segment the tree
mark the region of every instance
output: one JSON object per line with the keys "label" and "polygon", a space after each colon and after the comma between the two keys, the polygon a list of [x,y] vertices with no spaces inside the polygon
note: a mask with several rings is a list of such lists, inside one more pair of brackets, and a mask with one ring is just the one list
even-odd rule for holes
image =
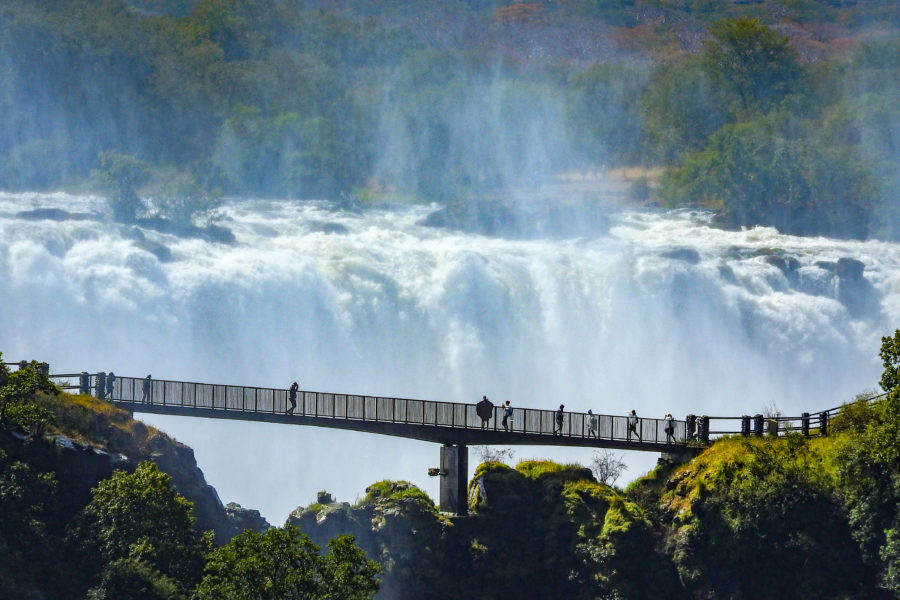
{"label": "tree", "polygon": [[[20,408],[31,404],[36,394],[40,393],[53,394],[57,393],[56,387],[40,369],[38,363],[32,362],[11,373],[4,368],[4,372],[0,373],[0,378],[3,382],[0,392],[0,426],[4,425],[9,417],[18,412]],[[48,416],[45,410],[31,410],[28,414],[40,420],[46,420]]]}
{"label": "tree", "polygon": [[205,575],[194,593],[197,600],[369,600],[378,589],[379,565],[365,557],[364,553],[353,543],[353,536],[341,536],[329,541],[329,554],[321,555],[317,546],[295,526],[287,525],[284,529],[272,528],[261,534],[248,529],[211,554],[205,570]]}
{"label": "tree", "polygon": [[900,597],[900,544],[897,533],[900,529],[900,437],[900,380],[897,373],[900,362],[900,330],[896,330],[893,336],[883,336],[880,354],[885,368],[881,378],[881,385],[887,392],[885,397],[876,402],[858,402],[843,410],[841,416],[847,411],[853,426],[846,432],[846,440],[840,447],[837,464],[839,488],[848,512],[854,538],[859,545],[866,563],[878,571],[883,586]]}
{"label": "tree", "polygon": [[868,168],[846,152],[846,148],[820,148],[815,133],[816,122],[804,123],[801,131],[792,131],[789,117],[777,110],[762,118],[724,126],[710,137],[705,149],[687,156],[682,166],[665,174],[661,180],[663,197],[673,203],[683,202],[698,203],[719,211],[722,222],[729,226],[768,225],[788,234],[863,238],[867,235],[874,199]]}
{"label": "tree", "polygon": [[49,582],[57,583],[58,570],[48,574],[42,566],[57,556],[58,545],[48,534],[46,524],[48,513],[53,507],[56,491],[56,480],[51,473],[39,473],[27,463],[10,459],[5,451],[0,449],[0,521],[0,554],[4,557],[0,561],[0,598],[20,598],[41,597],[34,592]]}
{"label": "tree", "polygon": [[653,73],[646,90],[641,96],[639,101],[643,116],[641,142],[650,145],[656,157],[664,162],[676,160],[688,152],[702,150],[708,137],[728,121],[728,115],[716,97],[713,82],[705,69],[702,57],[692,57],[674,64],[660,65]]}
{"label": "tree", "polygon": [[648,69],[630,66],[605,64],[592,67],[574,76],[569,84],[573,92],[568,118],[569,133],[591,163],[633,164],[641,159],[641,129],[642,125],[639,100],[647,89]]}
{"label": "tree", "polygon": [[94,490],[91,502],[86,506],[74,531],[73,541],[87,549],[87,555],[93,559],[95,572],[99,571],[99,582],[90,593],[90,598],[143,598],[141,590],[154,590],[164,598],[167,590],[175,590],[182,596],[195,585],[202,570],[205,554],[211,545],[211,536],[197,531],[193,526],[192,503],[176,493],[171,484],[171,477],[151,462],[142,462],[132,474],[118,469],[109,479],[101,481]]}
{"label": "tree", "polygon": [[609,486],[614,485],[616,481],[627,467],[620,457],[608,449],[594,451],[590,467],[592,472],[599,482]]}
{"label": "tree", "polygon": [[206,189],[189,171],[181,173],[162,173],[158,175],[164,182],[160,186],[154,203],[160,215],[180,225],[192,225],[195,218],[203,218],[210,219],[222,202],[217,192]]}
{"label": "tree", "polygon": [[879,355],[883,362],[884,370],[880,382],[881,387],[888,393],[900,385],[900,330],[895,330],[895,335],[882,337],[882,343]]}
{"label": "tree", "polygon": [[108,201],[113,217],[116,221],[128,224],[134,222],[138,211],[143,205],[135,190],[147,177],[147,165],[133,156],[120,154],[114,151],[104,151],[99,154],[100,168],[93,171],[94,178],[111,194]]}
{"label": "tree", "polygon": [[328,541],[329,553],[319,557],[320,570],[323,587],[322,600],[370,600],[379,589],[378,575],[381,571],[380,564],[367,558],[363,550],[356,546],[352,535],[341,535]]}
{"label": "tree", "polygon": [[736,100],[739,114],[753,110],[764,112],[796,89],[802,73],[794,50],[789,44],[789,38],[780,36],[772,29],[761,24],[759,20],[746,17],[723,19],[713,24],[710,29],[712,39],[706,42],[704,49],[705,66],[713,81],[717,83],[726,103],[731,104]]}
{"label": "tree", "polygon": [[510,448],[500,448],[485,445],[483,446],[475,446],[473,449],[480,462],[500,462],[506,464],[510,463],[514,460],[515,451]]}

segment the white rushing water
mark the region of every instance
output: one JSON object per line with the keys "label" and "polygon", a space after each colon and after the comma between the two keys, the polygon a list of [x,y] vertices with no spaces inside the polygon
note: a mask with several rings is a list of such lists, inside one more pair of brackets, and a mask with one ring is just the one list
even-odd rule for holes
{"label": "white rushing water", "polygon": [[[699,414],[738,415],[775,407],[788,414],[833,407],[876,385],[881,369],[877,354],[881,339],[900,323],[900,244],[784,236],[767,227],[732,233],[710,227],[704,214],[625,211],[611,215],[609,233],[592,239],[506,240],[419,226],[427,207],[375,210],[362,214],[331,211],[325,203],[258,200],[227,203],[222,224],[234,230],[238,243],[226,245],[144,231],[145,238],[169,247],[173,260],[164,263],[142,248],[128,228],[94,220],[27,220],[14,216],[18,211],[54,207],[73,212],[102,211],[100,198],[62,194],[0,194],[0,348],[6,360],[47,360],[55,372],[110,371],[123,375],[280,387],[299,379],[302,389],[472,402],[483,396],[521,406],[553,408],[563,401],[570,410],[622,414],[633,408],[642,416]],[[438,446],[366,434],[274,425],[149,416],[145,418],[195,449],[200,466],[223,499],[259,509],[276,525],[296,506],[312,502],[320,488],[347,502],[362,496],[367,485],[383,478],[409,479],[437,497],[437,484],[425,471],[438,463]],[[589,462],[589,450],[518,449],[516,458],[543,457]],[[836,277],[830,264],[848,257],[865,263],[864,280],[852,284]],[[656,455],[628,456],[630,479],[651,467]],[[773,263],[773,253],[798,262],[788,274]]]}

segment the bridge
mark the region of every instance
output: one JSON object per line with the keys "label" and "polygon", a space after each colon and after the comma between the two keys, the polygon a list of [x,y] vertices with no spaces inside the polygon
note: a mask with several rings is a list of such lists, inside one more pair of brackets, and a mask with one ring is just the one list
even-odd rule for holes
{"label": "bridge", "polygon": [[781,435],[792,430],[807,435],[826,435],[829,421],[841,408],[793,418],[764,416],[718,417],[688,415],[684,420],[673,420],[673,432],[667,433],[665,419],[639,417],[633,430],[626,415],[591,415],[579,412],[564,412],[561,431],[557,431],[556,411],[514,406],[507,430],[502,425],[502,406],[495,406],[487,425],[483,426],[474,404],[312,391],[296,391],[296,409],[290,411],[289,389],[253,387],[116,376],[111,386],[107,373],[50,374],[60,387],[101,398],[133,413],[147,413],[325,427],[402,437],[441,444],[439,468],[429,470],[430,474],[440,477],[440,507],[441,511],[463,515],[467,509],[468,445],[545,445],[659,452],[666,461],[684,461],[709,445],[711,439],[726,434]]}

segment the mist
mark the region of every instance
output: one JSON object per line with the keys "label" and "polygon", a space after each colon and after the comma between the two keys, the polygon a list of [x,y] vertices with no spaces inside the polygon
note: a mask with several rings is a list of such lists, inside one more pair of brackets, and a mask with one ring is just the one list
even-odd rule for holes
{"label": "mist", "polygon": [[[329,204],[238,200],[223,208],[239,242],[231,246],[155,233],[147,236],[169,247],[175,260],[161,263],[127,236],[127,228],[87,221],[29,221],[12,215],[34,203],[91,209],[103,200],[89,196],[6,194],[0,196],[0,278],[0,344],[7,359],[45,359],[55,372],[113,371],[121,375],[286,388],[297,379],[302,389],[473,403],[483,395],[521,407],[552,408],[564,402],[569,410],[621,415],[634,407],[641,416],[755,414],[772,405],[789,415],[835,406],[874,386],[880,370],[876,349],[900,311],[900,246],[878,242],[855,242],[785,236],[769,228],[727,233],[711,227],[704,213],[611,212],[609,234],[588,240],[505,240],[420,226],[428,207],[392,208],[357,214],[331,210]],[[294,507],[311,503],[321,488],[348,502],[362,496],[366,486],[384,478],[409,479],[436,497],[438,484],[425,473],[438,460],[437,446],[373,435],[266,424],[237,423],[145,415],[141,417],[194,448],[200,465],[223,499],[259,509],[274,523],[280,523]],[[828,265],[849,256],[865,263],[865,278],[850,292]],[[590,451],[517,448],[516,458],[545,457],[589,463]],[[655,455],[628,456],[630,480],[654,465]],[[769,259],[772,247],[799,263],[789,275]],[[323,233],[323,223],[341,227],[346,233]],[[871,303],[876,309],[859,312],[857,302]]]}
{"label": "mist", "polygon": [[[879,374],[878,345],[900,317],[898,223],[898,47],[895,26],[857,6],[826,7],[811,18],[794,6],[774,20],[764,7],[722,4],[709,14],[650,3],[364,2],[220,2],[177,0],[37,2],[11,0],[0,13],[0,348],[6,358],[47,360],[55,372],[112,371],[122,375],[286,388],[295,379],[306,389],[473,403],[482,396],[523,406],[607,413],[740,415],[774,407],[788,414],[833,407],[874,386]],[[146,419],[195,449],[200,466],[223,499],[260,510],[275,524],[322,489],[350,502],[380,478],[408,479],[437,497],[437,483],[424,474],[439,457],[433,445],[357,433],[145,415]],[[717,78],[714,59],[742,39],[727,27],[736,23],[778,52],[740,86]],[[233,244],[171,233],[158,219],[190,227],[213,222],[235,234]],[[158,190],[184,179],[196,212],[168,213]],[[590,462],[590,451],[522,447],[515,456]],[[653,467],[655,454],[628,455],[629,480]],[[130,221],[110,217],[121,196],[139,203]],[[103,165],[105,152],[141,173],[130,178]],[[26,211],[58,208],[48,220]]]}

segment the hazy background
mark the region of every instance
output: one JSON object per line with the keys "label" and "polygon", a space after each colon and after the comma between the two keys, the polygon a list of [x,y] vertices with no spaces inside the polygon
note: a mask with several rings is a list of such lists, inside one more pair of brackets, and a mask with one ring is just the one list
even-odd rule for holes
{"label": "hazy background", "polygon": [[[287,388],[295,378],[305,389],[475,403],[483,395],[519,406],[550,409],[563,402],[570,410],[661,417],[665,412],[739,416],[776,408],[789,415],[836,406],[875,385],[881,369],[877,356],[880,340],[900,315],[900,244],[786,236],[768,228],[729,233],[709,226],[708,216],[684,212],[611,211],[609,232],[590,239],[506,240],[419,225],[429,207],[381,209],[359,214],[331,210],[327,204],[244,200],[226,203],[224,210],[238,243],[226,245],[149,232],[146,237],[170,247],[174,260],[161,262],[128,235],[130,228],[87,221],[24,220],[10,215],[30,202],[88,210],[101,200],[90,196],[5,194],[0,195],[0,305],[0,344],[7,359],[36,358],[50,362],[54,372],[113,371],[120,375]],[[364,495],[366,485],[385,478],[409,479],[437,498],[437,484],[425,471],[438,462],[438,445],[316,428],[151,416],[142,417],[195,449],[200,466],[223,499],[259,509],[276,524],[294,507],[312,503],[321,488],[348,502]],[[590,450],[532,448],[516,450],[517,459],[544,457],[589,463]],[[829,264],[843,257],[865,262],[865,279],[851,285],[837,277]],[[627,481],[647,471],[658,455],[629,453]],[[772,248],[799,263],[790,275],[771,261]],[[344,228],[344,233],[323,233],[323,223]]]}
{"label": "hazy background", "polygon": [[[7,0],[0,8],[0,348],[6,358],[47,360],[55,371],[114,371],[122,375],[284,387],[297,378],[304,389],[473,402],[483,395],[518,405],[623,414],[634,407],[643,416],[756,413],[768,406],[789,413],[831,407],[876,384],[879,339],[897,325],[900,102],[900,8],[894,2],[682,2],[663,0],[516,2],[505,1]],[[275,524],[322,488],[349,502],[384,477],[410,479],[436,497],[437,483],[424,474],[439,458],[434,445],[309,428],[147,417],[197,451],[198,462],[223,499],[259,509]],[[590,451],[539,449],[518,450],[516,458],[543,457],[589,462]],[[627,457],[632,479],[656,463],[649,453]],[[865,269],[859,278],[836,267],[842,257]]]}

